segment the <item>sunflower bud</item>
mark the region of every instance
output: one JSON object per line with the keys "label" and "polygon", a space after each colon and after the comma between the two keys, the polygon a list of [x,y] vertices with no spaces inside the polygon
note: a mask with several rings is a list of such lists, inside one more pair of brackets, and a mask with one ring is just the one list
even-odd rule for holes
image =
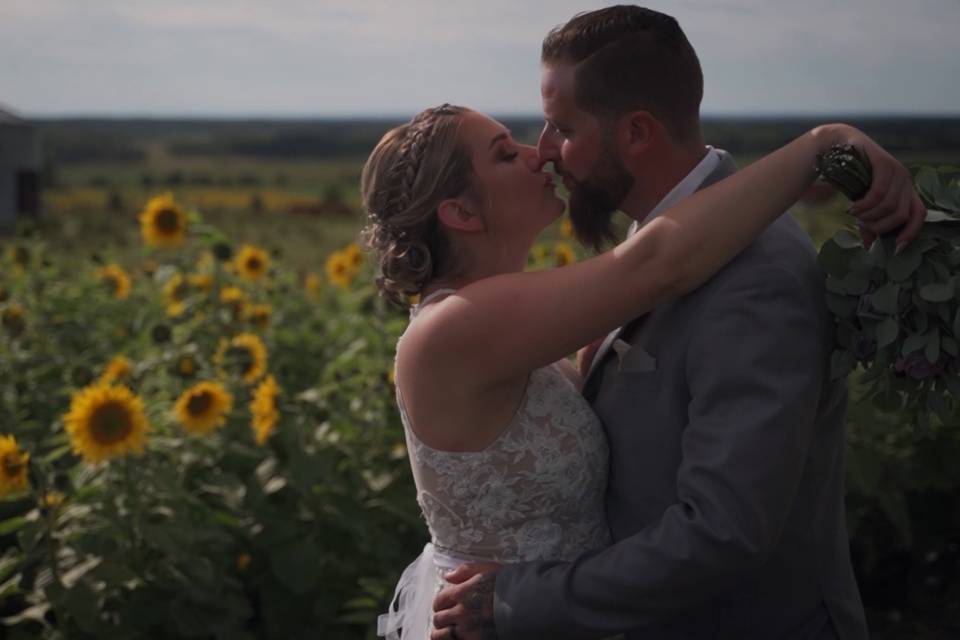
{"label": "sunflower bud", "polygon": [[153,327],[151,331],[151,337],[156,344],[162,344],[168,342],[171,337],[171,332],[169,327],[164,324],[158,324]]}
{"label": "sunflower bud", "polygon": [[224,262],[231,260],[233,256],[233,251],[229,244],[222,242],[218,242],[213,245],[212,251],[217,260]]}

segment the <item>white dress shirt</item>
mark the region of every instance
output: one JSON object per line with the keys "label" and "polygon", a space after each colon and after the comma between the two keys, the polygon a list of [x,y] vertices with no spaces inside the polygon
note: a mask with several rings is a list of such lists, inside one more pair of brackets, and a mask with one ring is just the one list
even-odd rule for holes
{"label": "white dress shirt", "polygon": [[[642,222],[635,220],[628,228],[627,237],[632,236],[644,224],[695,192],[703,182],[716,168],[720,161],[720,155],[716,149],[708,145],[706,154],[701,160],[681,181],[677,183],[645,217]],[[607,335],[594,357],[587,375],[584,380],[592,373],[597,364],[603,357],[623,327],[619,327]],[[612,345],[620,358],[628,349],[629,345]]]}

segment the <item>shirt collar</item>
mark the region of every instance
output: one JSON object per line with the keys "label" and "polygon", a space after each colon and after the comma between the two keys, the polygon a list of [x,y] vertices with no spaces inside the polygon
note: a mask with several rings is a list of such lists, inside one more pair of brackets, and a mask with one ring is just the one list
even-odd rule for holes
{"label": "shirt collar", "polygon": [[642,222],[635,221],[629,226],[628,237],[636,232],[642,224],[646,223],[685,198],[693,194],[703,182],[716,168],[720,161],[720,154],[714,147],[707,145],[707,152],[701,160],[680,182],[675,185],[647,215]]}

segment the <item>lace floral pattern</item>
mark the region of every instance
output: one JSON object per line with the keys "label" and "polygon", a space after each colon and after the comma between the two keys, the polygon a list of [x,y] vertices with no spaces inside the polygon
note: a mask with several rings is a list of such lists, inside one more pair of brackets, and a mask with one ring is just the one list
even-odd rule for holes
{"label": "lace floral pattern", "polygon": [[602,508],[608,468],[608,447],[601,424],[586,401],[555,365],[533,371],[520,407],[510,424],[491,445],[481,452],[446,452],[433,449],[418,440],[399,401],[417,487],[417,497],[434,543],[439,549],[458,554],[486,558],[506,563],[543,559],[571,559],[583,551],[608,545],[611,541]]}

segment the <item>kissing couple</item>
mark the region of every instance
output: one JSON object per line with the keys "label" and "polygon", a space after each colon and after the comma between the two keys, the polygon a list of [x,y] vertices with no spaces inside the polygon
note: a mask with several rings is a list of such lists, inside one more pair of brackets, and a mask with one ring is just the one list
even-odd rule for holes
{"label": "kissing couple", "polygon": [[[427,109],[383,137],[364,166],[360,185],[369,220],[362,237],[378,263],[377,286],[384,296],[402,304],[419,295],[395,354],[396,392],[419,502],[431,539],[400,579],[390,611],[379,618],[379,634],[403,640],[573,638],[867,638],[865,618],[851,566],[843,503],[845,383],[829,379],[833,326],[813,243],[786,211],[815,179],[817,155],[840,143],[860,147],[874,168],[871,190],[851,208],[866,240],[897,229],[900,246],[915,238],[926,215],[905,167],[863,133],[845,124],[823,124],[738,172],[731,155],[704,144],[699,114],[704,84],[698,58],[675,18],[637,6],[616,6],[577,15],[543,40],[541,91],[545,125],[536,148],[517,143],[502,124],[469,108],[447,105]],[[619,209],[636,221],[619,245],[577,264],[539,272],[523,272],[534,239],[567,209],[578,239],[599,249],[614,236],[610,216]],[[570,192],[567,204],[557,196],[548,163]],[[579,368],[566,359],[580,349]]]}

